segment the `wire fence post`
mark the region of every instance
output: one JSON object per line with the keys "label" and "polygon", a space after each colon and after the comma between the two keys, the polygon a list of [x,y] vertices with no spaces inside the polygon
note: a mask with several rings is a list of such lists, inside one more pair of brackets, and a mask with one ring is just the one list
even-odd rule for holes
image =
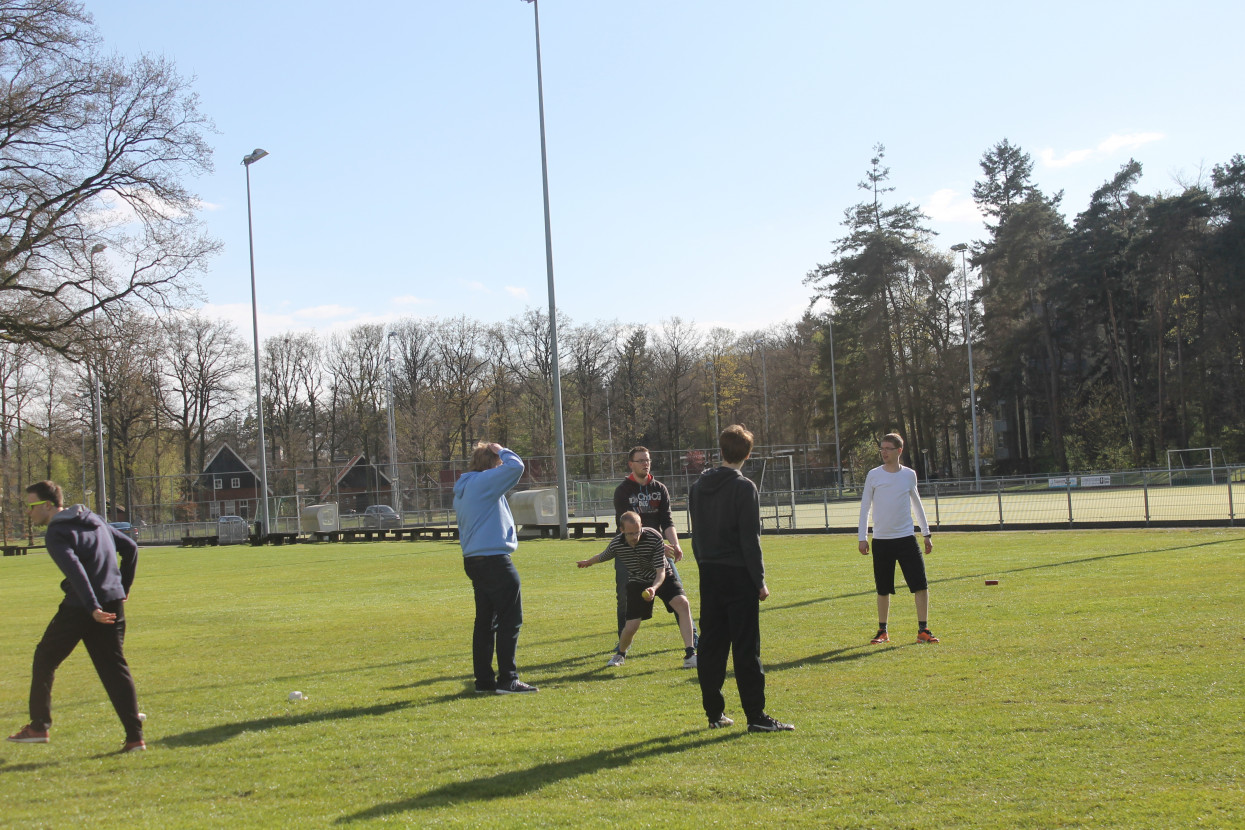
{"label": "wire fence post", "polygon": [[935,507],[935,522],[936,526],[940,526],[941,522],[940,517],[940,503],[939,499],[938,486],[937,482],[933,482],[933,492]]}
{"label": "wire fence post", "polygon": [[828,511],[828,490],[823,489],[823,501],[824,523],[825,528],[829,529],[830,525]]}
{"label": "wire fence post", "polygon": [[1073,524],[1073,509],[1071,492],[1072,494],[1072,485],[1073,477],[1068,475],[1065,479],[1066,494],[1068,511],[1068,523],[1070,528]]}
{"label": "wire fence post", "polygon": [[1004,525],[1004,519],[1002,493],[1003,493],[1003,482],[1001,478],[997,480],[997,498],[998,504],[999,526],[1001,529]]}
{"label": "wire fence post", "polygon": [[1148,475],[1147,477],[1144,470],[1142,474],[1144,516],[1145,524],[1148,528],[1150,521],[1150,510],[1148,492]]}
{"label": "wire fence post", "polygon": [[1225,466],[1228,494],[1229,520],[1229,526],[1234,526],[1234,513],[1233,490],[1233,476],[1231,468]]}

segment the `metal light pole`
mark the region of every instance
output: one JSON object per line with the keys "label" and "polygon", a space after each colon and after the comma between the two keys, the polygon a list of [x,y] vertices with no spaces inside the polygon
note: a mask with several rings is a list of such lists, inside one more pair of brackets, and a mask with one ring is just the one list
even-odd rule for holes
{"label": "metal light pole", "polygon": [[532,4],[534,10],[538,97],[544,209],[544,217],[550,335],[552,356],[552,373],[556,455],[559,492],[558,499],[560,539],[568,539],[568,482],[565,447],[557,332],[557,308],[556,304],[552,248],[546,136],[539,28],[539,13],[537,0],[523,0]]}
{"label": "metal light pole", "polygon": [[766,350],[767,344],[765,340],[761,340],[756,342],[761,353],[763,376],[763,403],[764,413],[765,435],[766,443],[772,446],[773,443],[770,431],[770,423],[768,401],[768,388],[766,362]]}
{"label": "metal light pole", "polygon": [[833,307],[827,316],[830,340],[830,356],[832,379],[832,398],[836,453],[836,476],[838,484],[838,496],[842,497],[842,478],[841,455],[839,435],[839,423],[837,407],[837,384],[835,368],[833,322]]}
{"label": "metal light pole", "polygon": [[388,432],[391,492],[394,511],[400,513],[400,491],[398,481],[398,470],[396,458],[396,436],[394,406],[394,393],[393,370],[394,360],[392,348],[396,332],[390,331],[387,336],[388,366]]}
{"label": "metal light pole", "polygon": [[976,409],[975,378],[973,366],[972,338],[971,329],[971,299],[968,293],[966,263],[966,253],[968,246],[964,242],[951,246],[951,250],[961,254],[962,272],[962,282],[964,294],[964,314],[965,336],[967,347],[969,375],[969,400],[972,423],[973,445],[973,456],[975,489],[981,491],[978,427]]}
{"label": "metal light pole", "polygon": [[715,439],[721,434],[719,418],[718,401],[718,397],[716,381],[716,360],[711,358],[710,362],[712,381],[713,404],[714,422],[714,431]]}
{"label": "metal light pole", "polygon": [[[97,362],[93,376],[93,415],[97,454],[96,458],[97,514],[107,521],[107,500],[105,484],[105,457],[103,439],[103,417],[101,387],[99,378],[100,368]],[[96,289],[95,256],[105,250],[107,246],[102,243],[97,243],[90,250],[90,263],[93,304],[98,305],[98,297]],[[92,327],[95,323],[95,309],[92,308]]]}
{"label": "metal light pole", "polygon": [[266,538],[270,527],[266,457],[266,446],[262,398],[256,288],[249,167],[254,163],[268,155],[267,151],[257,148],[241,160],[246,172],[249,251],[253,320],[255,385],[259,437],[260,495],[260,536]]}

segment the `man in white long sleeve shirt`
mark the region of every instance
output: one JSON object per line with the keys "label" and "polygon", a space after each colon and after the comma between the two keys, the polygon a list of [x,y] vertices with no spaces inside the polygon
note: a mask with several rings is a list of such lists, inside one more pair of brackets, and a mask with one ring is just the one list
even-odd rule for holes
{"label": "man in white long sleeve shirt", "polygon": [[933,546],[928,523],[918,491],[915,470],[900,465],[904,439],[892,432],[883,437],[879,445],[884,463],[868,472],[863,490],[858,532],[858,546],[861,556],[871,553],[868,539],[869,517],[872,509],[873,540],[872,549],[879,627],[872,644],[890,642],[887,629],[891,595],[895,593],[895,564],[899,565],[909,589],[914,595],[918,620],[918,643],[939,643],[928,627],[928,585],[923,556],[914,533],[914,514],[924,541],[924,556],[932,553]]}

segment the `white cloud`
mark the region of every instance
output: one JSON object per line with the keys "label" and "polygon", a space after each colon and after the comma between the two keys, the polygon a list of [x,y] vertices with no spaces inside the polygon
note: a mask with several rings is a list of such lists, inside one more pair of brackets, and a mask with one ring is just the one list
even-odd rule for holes
{"label": "white cloud", "polygon": [[529,299],[529,294],[526,288],[511,286],[505,286],[505,291],[513,297],[526,301]]}
{"label": "white cloud", "polygon": [[1039,152],[1039,157],[1047,167],[1059,168],[1066,167],[1085,161],[1095,156],[1108,155],[1122,149],[1132,149],[1165,138],[1164,134],[1155,132],[1145,133],[1113,134],[1092,149],[1080,149],[1067,152],[1061,157],[1056,157],[1054,149],[1048,148]]}
{"label": "white cloud", "polygon": [[962,222],[975,224],[981,222],[983,217],[972,198],[951,189],[941,189],[932,194],[921,206],[924,213],[934,221],[947,222]]}
{"label": "white cloud", "polygon": [[1091,149],[1085,149],[1070,151],[1060,158],[1056,158],[1054,150],[1050,148],[1046,148],[1039,152],[1039,157],[1046,166],[1058,168],[1067,167],[1085,161],[1095,152]]}
{"label": "white cloud", "polygon": [[302,320],[317,321],[330,320],[357,315],[359,310],[355,307],[333,304],[324,304],[326,305],[313,306],[296,310],[290,313],[293,318]]}
{"label": "white cloud", "polygon": [[1099,144],[1097,149],[1104,153],[1110,153],[1123,148],[1133,148],[1165,138],[1163,133],[1138,133],[1123,135],[1114,134]]}

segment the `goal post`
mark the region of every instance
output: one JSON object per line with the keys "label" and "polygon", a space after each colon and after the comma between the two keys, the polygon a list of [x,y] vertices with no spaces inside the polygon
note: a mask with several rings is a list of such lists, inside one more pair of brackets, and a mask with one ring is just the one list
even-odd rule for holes
{"label": "goal post", "polygon": [[1225,466],[1225,462],[1222,449],[1217,447],[1167,449],[1166,454],[1169,487],[1179,484],[1214,484],[1216,480],[1215,472],[1216,458],[1221,468]]}

